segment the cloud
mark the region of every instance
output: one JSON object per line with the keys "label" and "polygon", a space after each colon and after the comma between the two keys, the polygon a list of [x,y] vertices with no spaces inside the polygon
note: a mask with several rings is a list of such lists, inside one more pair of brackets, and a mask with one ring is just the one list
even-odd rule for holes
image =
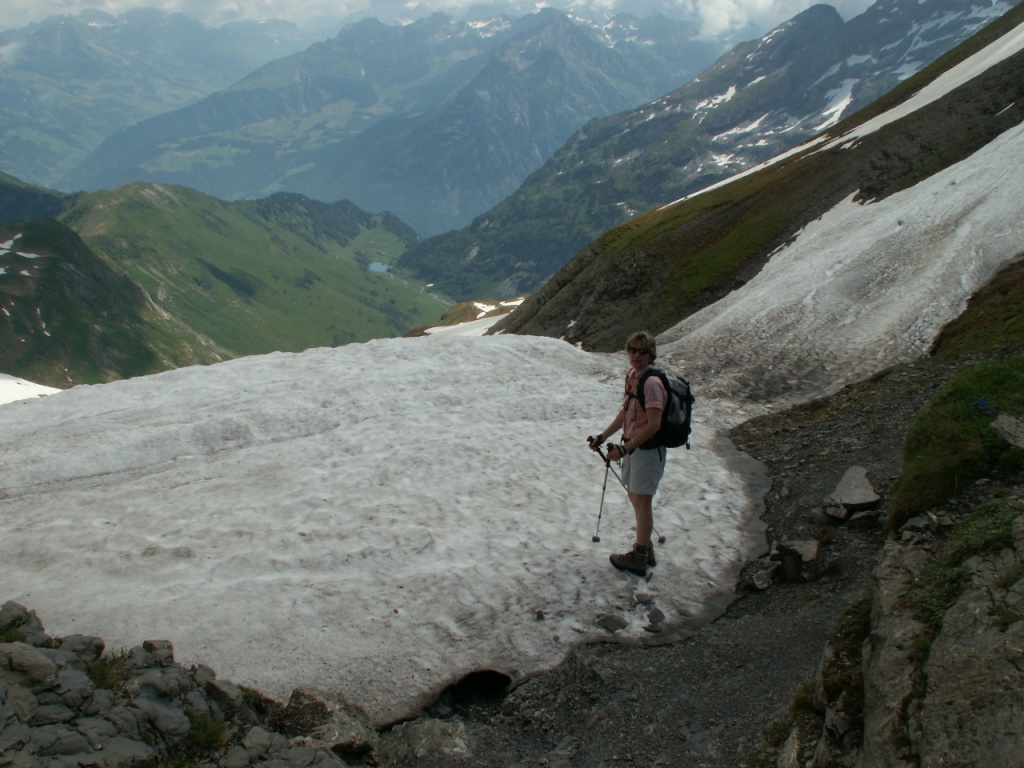
{"label": "cloud", "polygon": [[7,44],[0,44],[0,66],[3,66],[14,63],[17,57],[18,50],[21,48],[21,41],[15,41]]}
{"label": "cloud", "polygon": [[[285,19],[302,26],[328,19],[338,21],[351,17],[376,15],[386,20],[403,16],[420,17],[433,10],[453,12],[474,5],[480,5],[480,0],[340,0],[4,0],[5,12],[0,28],[20,27],[53,15],[76,15],[86,8],[93,8],[115,15],[138,7],[157,8],[171,12],[180,12],[213,26],[240,19]],[[490,5],[515,7],[520,14],[532,8],[579,6],[610,12],[618,9],[644,13],[656,10],[671,10],[680,15],[701,21],[705,35],[715,35],[732,30],[753,28],[766,31],[814,4],[814,0],[575,0],[491,0]],[[833,4],[847,20],[870,5],[870,0],[841,0]]]}
{"label": "cloud", "polygon": [[[805,0],[692,0],[686,4],[692,6],[695,16],[700,19],[703,35],[708,36],[715,36],[734,30],[742,30],[750,27],[765,31],[795,16],[816,3]],[[838,10],[844,19],[848,20],[861,13],[871,4],[871,0],[841,0],[829,3]]]}

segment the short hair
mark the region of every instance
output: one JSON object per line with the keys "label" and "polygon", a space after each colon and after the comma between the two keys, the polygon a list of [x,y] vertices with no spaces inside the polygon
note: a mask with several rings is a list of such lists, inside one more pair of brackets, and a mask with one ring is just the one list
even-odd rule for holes
{"label": "short hair", "polygon": [[653,335],[646,331],[638,331],[631,334],[626,341],[626,347],[632,346],[636,344],[643,344],[646,348],[650,350],[650,356],[652,361],[657,357],[657,345]]}

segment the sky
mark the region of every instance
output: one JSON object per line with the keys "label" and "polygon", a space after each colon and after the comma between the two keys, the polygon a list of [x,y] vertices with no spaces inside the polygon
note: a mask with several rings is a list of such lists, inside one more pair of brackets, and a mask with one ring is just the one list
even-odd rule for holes
{"label": "sky", "polygon": [[[479,3],[475,0],[3,0],[0,15],[0,29],[19,27],[52,15],[77,15],[83,8],[96,8],[115,15],[136,7],[157,7],[168,11],[181,12],[214,26],[233,20],[278,18],[294,22],[303,28],[315,28],[325,21],[364,16],[378,16],[385,20],[423,15],[428,9],[454,12]],[[814,0],[582,0],[576,5],[585,5],[596,10],[629,10],[645,16],[648,8],[661,4],[675,14],[699,19],[706,35],[715,35],[753,25],[759,35],[814,4]],[[868,0],[840,0],[831,4],[847,19],[859,14],[871,4]],[[535,3],[517,0],[521,12],[532,7],[564,7],[567,0],[541,0]],[[510,6],[513,0],[492,0],[488,5],[500,8]]]}
{"label": "sky", "polygon": [[[1016,126],[965,160],[898,194],[865,206],[846,200],[807,227],[744,286],[659,336],[658,363],[691,379],[697,397],[691,450],[674,449],[655,506],[658,564],[648,581],[611,568],[607,555],[630,547],[635,530],[625,493],[584,441],[607,425],[620,403],[624,355],[588,353],[555,338],[481,335],[483,322],[429,335],[253,357],[10,401],[0,406],[0,560],[4,565],[1,597],[35,609],[50,635],[97,634],[115,651],[152,639],[171,640],[179,663],[208,663],[220,676],[284,700],[296,686],[337,694],[381,725],[412,714],[445,687],[473,671],[492,668],[518,680],[555,665],[577,643],[609,637],[608,617],[622,624],[614,636],[627,643],[678,636],[717,616],[731,598],[740,566],[768,548],[758,517],[765,488],[762,468],[736,451],[724,437],[729,428],[756,414],[821,394],[924,354],[937,333],[996,272],[1017,257],[1024,232],[1024,177],[1015,171],[1024,148],[1024,126]],[[1024,29],[1020,28],[921,91],[919,100],[939,98],[969,73],[1024,47]],[[0,392],[19,386],[5,377]]]}

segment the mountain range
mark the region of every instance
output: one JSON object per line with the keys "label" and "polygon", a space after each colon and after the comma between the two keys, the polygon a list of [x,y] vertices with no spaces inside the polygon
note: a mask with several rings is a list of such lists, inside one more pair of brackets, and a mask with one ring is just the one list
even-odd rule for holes
{"label": "mountain range", "polygon": [[36,185],[52,186],[106,138],[126,126],[185,105],[225,87],[269,61],[308,47],[315,40],[288,22],[235,22],[211,29],[181,14],[171,14],[151,9],[135,9],[116,16],[91,9],[78,16],[56,16],[23,28],[0,31],[0,90],[4,107],[0,112],[0,170]]}
{"label": "mountain range", "polygon": [[[953,65],[1018,25],[1024,15],[1024,8],[1017,6],[946,56],[873,103],[806,143],[722,184],[652,210],[612,230],[579,253],[495,329],[507,332],[557,336],[591,349],[616,350],[632,328],[645,327],[658,334],[737,291],[759,274],[775,254],[845,200],[866,207],[910,189],[982,148],[1024,120],[1024,53],[1017,51],[943,97],[909,110],[905,116],[859,134],[855,131],[876,117],[912,100]],[[996,243],[980,242],[975,247],[1022,249],[1007,231]],[[930,248],[924,233],[908,247],[915,251]],[[957,230],[958,220],[938,222],[936,228]],[[892,223],[898,230],[910,224],[898,217]],[[959,237],[971,238],[970,226],[965,223]],[[820,247],[840,249],[837,241]]]}
{"label": "mountain range", "polygon": [[[101,293],[84,297],[60,283],[21,274],[17,252],[5,254],[7,274],[0,284],[4,310],[14,324],[4,330],[3,370],[52,385],[113,378],[242,355],[336,344],[398,334],[437,320],[447,303],[424,292],[431,281],[449,296],[505,298],[514,286],[539,285],[543,269],[556,273],[563,257],[544,249],[571,230],[590,231],[596,196],[622,182],[607,199],[620,199],[625,187],[659,189],[642,181],[695,163],[693,148],[669,140],[673,124],[684,137],[707,124],[720,139],[736,121],[728,106],[747,103],[738,92],[766,88],[792,106],[823,75],[809,66],[834,70],[818,41],[830,40],[827,30],[849,30],[827,7],[815,7],[761,40],[739,48],[677,93],[673,110],[629,112],[592,123],[492,214],[495,219],[520,205],[518,222],[488,228],[486,217],[452,238],[462,238],[442,264],[420,267],[417,257],[436,251],[443,238],[419,243],[415,230],[391,214],[370,214],[350,202],[324,203],[292,192],[233,203],[175,184],[135,183],[107,191],[62,195],[6,177],[0,178],[0,219],[5,240],[20,234],[51,258],[31,262],[36,270],[68,260],[95,259],[110,277],[129,281],[144,299],[125,301],[138,312],[114,316],[124,334],[123,366],[112,353],[96,354],[98,341],[63,343],[51,308],[49,324],[40,314],[44,301],[69,304],[84,300],[85,313],[61,310],[85,324],[103,315]],[[935,112],[909,134],[878,132],[856,152],[831,152],[784,164],[669,208],[653,208],[593,241],[520,307],[504,327],[508,331],[563,336],[592,349],[615,349],[627,327],[641,325],[660,332],[749,280],[781,245],[844,195],[884,196],[986,140],[1016,115],[1012,96],[1019,86],[1011,80],[988,87],[952,116]],[[869,12],[884,29],[902,28],[876,55],[891,54],[887,67],[873,68],[864,88],[912,69],[910,55],[932,56],[950,41],[944,33],[929,52],[922,46],[926,30],[951,28],[953,38],[988,16],[943,2],[945,25],[931,12],[928,23],[907,20],[918,4],[898,0]],[[825,110],[822,93],[791,130],[797,134],[828,121],[827,133],[847,129],[848,122],[831,123],[853,108]],[[511,265],[471,237],[483,231],[500,232],[504,243],[534,244]],[[874,102],[875,110],[918,89],[926,70]],[[564,31],[564,16],[540,13],[527,21]],[[784,134],[781,110],[763,119],[767,137]],[[30,233],[33,218],[54,217],[61,224]],[[332,56],[330,40],[298,57],[305,63],[319,49]],[[658,194],[668,202],[680,196],[667,181]],[[294,67],[293,56],[262,69],[263,78],[277,66]],[[761,157],[749,135],[746,165]],[[863,65],[850,50],[841,57],[844,66]],[[429,22],[450,31],[453,21],[437,15]],[[367,26],[388,37],[394,31],[370,21]],[[407,102],[424,94],[411,86],[402,98]],[[995,30],[1015,17],[1009,12],[991,26]],[[714,184],[719,171],[703,175],[701,184]],[[60,285],[59,298],[45,295],[50,284]],[[706,152],[718,145],[709,141],[694,144]],[[117,346],[111,331],[100,345]]]}
{"label": "mountain range", "polygon": [[59,188],[96,190],[141,180],[186,185],[225,199],[262,197],[277,191],[292,191],[325,201],[348,198],[365,210],[389,210],[424,236],[463,225],[509,195],[587,120],[636,106],[694,76],[723,50],[719,42],[698,40],[696,26],[662,17],[639,19],[623,15],[601,26],[550,9],[516,19],[503,17],[472,23],[439,13],[404,26],[388,26],[372,18],[344,28],[336,37],[265,65],[228,88],[175,111],[152,117],[113,135],[60,180]]}
{"label": "mountain range", "polygon": [[979,5],[962,0],[879,0],[864,13],[845,23],[830,5],[815,5],[757,40],[737,46],[692,81],[636,109],[590,122],[573,136],[513,194],[462,229],[426,239],[407,252],[400,263],[457,299],[477,295],[514,295],[535,290],[573,256],[602,233],[638,214],[695,192],[796,145],[875,100],[1001,14],[1011,5],[1001,1]]}

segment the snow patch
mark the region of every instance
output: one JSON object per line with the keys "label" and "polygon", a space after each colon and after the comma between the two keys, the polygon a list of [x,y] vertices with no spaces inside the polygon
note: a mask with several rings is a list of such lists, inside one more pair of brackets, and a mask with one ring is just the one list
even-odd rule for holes
{"label": "snow patch", "polygon": [[859,79],[854,78],[844,80],[840,87],[829,92],[826,97],[830,99],[829,106],[823,111],[822,116],[826,119],[820,124],[815,126],[815,130],[820,131],[831,127],[840,121],[845,111],[853,101],[853,89],[859,83]]}
{"label": "snow patch", "polygon": [[[6,374],[0,373],[0,405],[43,396],[60,392],[61,390],[37,384]],[[6,309],[0,308],[5,314],[9,315]]]}
{"label": "snow patch", "polygon": [[675,362],[722,395],[745,392],[771,400],[771,392],[787,392],[793,397],[830,391],[877,370],[924,354],[942,327],[962,312],[969,297],[1018,256],[1024,233],[1019,201],[1024,198],[1024,182],[1015,160],[1024,154],[1024,127],[1012,128],[969,158],[904,191],[872,204],[854,204],[852,197],[806,227],[791,244],[775,253],[757,276],[719,302],[691,316],[659,338],[659,356]]}

